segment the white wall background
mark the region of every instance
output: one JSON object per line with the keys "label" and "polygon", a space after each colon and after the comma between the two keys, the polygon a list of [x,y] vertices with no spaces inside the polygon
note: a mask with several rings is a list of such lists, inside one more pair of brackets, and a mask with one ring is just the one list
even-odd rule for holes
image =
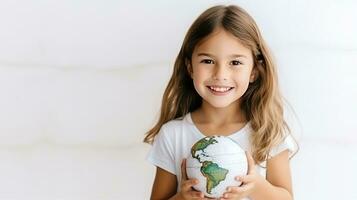
{"label": "white wall background", "polygon": [[357,162],[357,129],[355,125],[357,110],[357,13],[357,3],[352,0],[249,1],[103,1],[85,0],[44,1],[40,0],[20,1],[2,0],[0,7],[0,200],[15,200],[76,200],[149,199],[154,169],[144,159],[150,146],[141,142],[144,132],[152,126],[158,116],[161,96],[171,73],[173,63],[188,27],[199,14],[207,8],[218,3],[236,3],[244,8],[255,18],[272,50],[279,65],[280,82],[283,93],[294,109],[299,119],[289,117],[301,148],[299,153],[292,161],[292,167],[295,196],[297,200],[322,199],[357,199],[355,186]]}

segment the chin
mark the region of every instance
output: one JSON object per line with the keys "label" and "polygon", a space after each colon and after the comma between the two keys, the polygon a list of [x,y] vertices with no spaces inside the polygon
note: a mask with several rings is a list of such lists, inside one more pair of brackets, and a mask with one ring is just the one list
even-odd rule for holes
{"label": "chin", "polygon": [[231,102],[225,102],[219,101],[221,102],[211,101],[207,101],[209,105],[210,104],[212,107],[219,108],[224,108],[229,106],[234,102],[229,101]]}

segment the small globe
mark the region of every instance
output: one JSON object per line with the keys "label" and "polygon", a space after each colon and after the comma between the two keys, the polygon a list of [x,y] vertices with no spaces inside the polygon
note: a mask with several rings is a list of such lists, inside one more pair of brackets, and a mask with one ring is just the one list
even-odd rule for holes
{"label": "small globe", "polygon": [[193,145],[186,161],[186,171],[189,179],[195,178],[199,180],[199,184],[195,185],[193,189],[203,192],[207,197],[216,198],[222,197],[224,192],[226,192],[227,187],[232,186],[240,186],[241,182],[235,180],[235,176],[247,175],[248,165],[247,158],[244,150],[234,141],[231,138],[223,136],[209,136],[201,139]]}

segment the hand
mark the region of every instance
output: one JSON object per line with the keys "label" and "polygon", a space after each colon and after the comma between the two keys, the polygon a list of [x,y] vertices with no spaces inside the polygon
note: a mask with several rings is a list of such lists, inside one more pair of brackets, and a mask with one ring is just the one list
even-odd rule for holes
{"label": "hand", "polygon": [[199,183],[197,179],[188,179],[186,171],[186,159],[183,159],[182,163],[181,164],[181,189],[178,193],[177,195],[178,199],[191,200],[191,199],[198,200],[206,200],[206,198],[204,198],[204,194],[201,192],[195,190],[191,187]]}
{"label": "hand", "polygon": [[220,199],[228,200],[226,199],[233,200],[239,200],[246,197],[250,196],[255,190],[256,189],[258,184],[265,180],[264,178],[255,171],[255,164],[254,160],[251,155],[247,152],[246,151],[246,155],[248,160],[248,174],[244,176],[239,176],[235,177],[237,181],[244,183],[240,186],[236,187],[228,187],[226,192],[223,194],[223,198]]}

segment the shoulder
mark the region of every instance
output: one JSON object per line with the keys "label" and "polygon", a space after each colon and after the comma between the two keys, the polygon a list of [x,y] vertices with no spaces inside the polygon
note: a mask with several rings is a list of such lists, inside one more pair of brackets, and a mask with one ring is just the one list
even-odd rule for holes
{"label": "shoulder", "polygon": [[164,124],[163,124],[162,128],[168,130],[174,130],[180,128],[183,124],[183,119],[181,118],[176,118],[178,119],[174,119],[169,121]]}
{"label": "shoulder", "polygon": [[282,139],[280,143],[274,146],[273,147],[270,152],[269,154],[270,156],[268,157],[272,158],[276,156],[282,152],[286,150],[288,150],[288,157],[290,158],[297,153],[298,149],[298,145],[296,141],[292,135],[290,134],[286,134]]}
{"label": "shoulder", "polygon": [[158,134],[157,137],[162,138],[170,139],[174,138],[178,135],[181,135],[178,133],[182,132],[184,124],[184,118],[180,117],[182,118],[177,118],[169,121],[165,123],[162,125]]}

